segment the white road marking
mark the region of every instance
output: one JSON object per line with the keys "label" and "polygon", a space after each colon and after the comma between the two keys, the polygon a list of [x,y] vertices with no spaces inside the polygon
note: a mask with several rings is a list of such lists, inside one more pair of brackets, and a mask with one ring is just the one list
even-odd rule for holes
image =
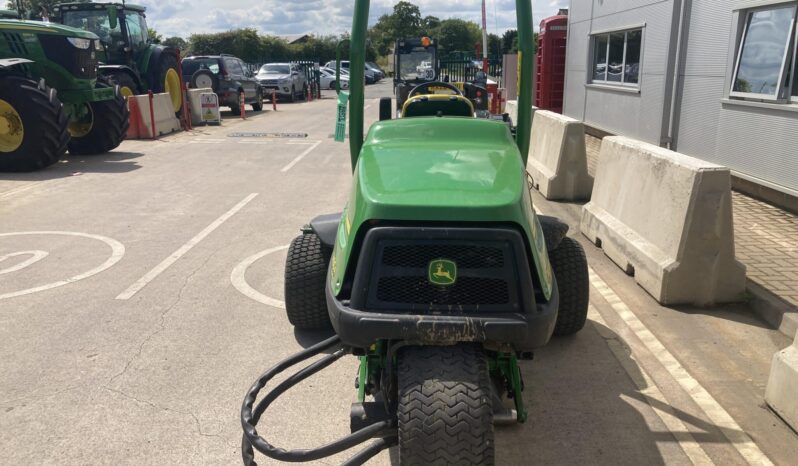
{"label": "white road marking", "polygon": [[666,348],[660,341],[639,319],[626,304],[593,269],[589,267],[590,281],[593,287],[600,293],[613,309],[681,386],[691,397],[749,464],[754,465],[773,465],[769,459],[728,413],[702,385],[694,378],[690,374]]}
{"label": "white road marking", "polygon": [[213,222],[151,270],[122,293],[115,298],[118,300],[127,300],[132,297],[194,247],[243,208],[256,197],[259,193],[252,193],[220,217]]}
{"label": "white road marking", "polygon": [[246,296],[260,303],[280,309],[285,309],[285,305],[284,301],[278,300],[267,296],[261,293],[250,286],[246,280],[246,271],[255,262],[270,254],[288,249],[289,245],[285,245],[265,250],[247,258],[236,266],[233,270],[230,278],[233,285],[236,289]]}
{"label": "white road marking", "polygon": [[45,251],[37,250],[30,251],[22,251],[0,256],[0,263],[13,257],[23,256],[27,255],[31,256],[26,260],[5,269],[0,269],[0,275],[6,274],[21,270],[45,258],[49,253]]}
{"label": "white road marking", "polygon": [[[684,424],[675,414],[669,403],[655,383],[642,366],[638,364],[634,356],[615,335],[605,335],[602,328],[596,326],[597,330],[605,340],[611,351],[637,387],[639,392],[644,396],[649,405],[662,421],[674,437],[694,465],[711,465],[715,464],[709,457]],[[589,319],[605,327],[610,328],[601,315],[591,304],[588,315]]]}
{"label": "white road marking", "polygon": [[321,144],[321,141],[318,141],[294,159],[294,160],[280,170],[284,173],[288,171],[292,168],[317,147]]}
{"label": "white road marking", "polygon": [[53,231],[34,231],[30,232],[8,233],[1,233],[0,237],[43,235],[58,235],[82,237],[97,240],[105,243],[111,248],[112,252],[111,256],[101,265],[86,272],[64,280],[19,291],[2,294],[0,294],[0,300],[26,295],[55,288],[79,281],[100,273],[114,265],[121,260],[125,253],[125,247],[119,242],[113,239],[102,236],[75,232]]}
{"label": "white road marking", "polygon": [[31,183],[0,193],[0,199],[6,198],[33,188],[43,183],[43,181],[39,181]]}

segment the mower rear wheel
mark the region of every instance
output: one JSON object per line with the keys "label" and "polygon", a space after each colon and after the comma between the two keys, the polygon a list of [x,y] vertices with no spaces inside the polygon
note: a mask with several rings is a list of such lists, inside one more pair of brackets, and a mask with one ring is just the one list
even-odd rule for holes
{"label": "mower rear wheel", "polygon": [[[72,134],[72,138],[69,143],[69,152],[74,155],[93,155],[106,153],[118,147],[126,138],[129,125],[129,114],[126,100],[120,92],[116,92],[113,99],[109,100],[89,103],[89,117],[84,121],[73,122],[70,126]],[[100,88],[112,86],[107,82],[98,80],[96,86]]]}
{"label": "mower rear wheel", "polygon": [[494,436],[491,385],[486,357],[482,349],[477,345],[461,344],[447,347],[427,346],[405,348],[400,354],[398,364],[398,419],[399,461],[402,466],[429,465],[494,465]]}
{"label": "mower rear wheel", "polygon": [[579,242],[569,237],[565,237],[556,248],[549,253],[550,261],[558,284],[560,300],[558,317],[555,325],[554,334],[560,336],[574,335],[584,327],[587,318],[589,299],[589,277],[587,260],[584,250]]}
{"label": "mower rear wheel", "polygon": [[289,248],[286,262],[285,275],[285,305],[288,318],[291,324],[298,329],[305,330],[330,329],[331,324],[326,304],[325,288],[328,266],[332,252],[323,247],[318,236],[313,233],[307,233],[299,236],[293,240]]}
{"label": "mower rear wheel", "polygon": [[46,86],[43,81],[38,82],[19,76],[0,76],[0,171],[26,172],[41,169],[60,161],[66,151],[67,143],[69,139],[67,115],[54,90]]}

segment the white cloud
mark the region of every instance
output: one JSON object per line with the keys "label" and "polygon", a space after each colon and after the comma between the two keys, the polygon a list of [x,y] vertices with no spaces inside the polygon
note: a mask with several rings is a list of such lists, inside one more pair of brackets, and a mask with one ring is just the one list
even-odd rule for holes
{"label": "white cloud", "polygon": [[[241,0],[233,2],[229,0],[137,0],[136,2],[147,7],[148,24],[162,35],[187,37],[193,33],[216,32],[245,27],[253,28],[264,34],[289,34],[312,33],[320,35],[327,34],[337,34],[347,31],[351,28],[354,0]],[[481,22],[481,0],[410,0],[420,7],[423,16],[432,15],[442,19],[454,17]],[[488,29],[492,32],[515,28],[515,0],[487,0]],[[570,0],[550,0],[545,2],[537,1],[533,2],[535,26],[543,18],[557,13],[558,8],[567,7]],[[396,0],[371,0],[370,20],[372,24],[383,14],[390,12]]]}

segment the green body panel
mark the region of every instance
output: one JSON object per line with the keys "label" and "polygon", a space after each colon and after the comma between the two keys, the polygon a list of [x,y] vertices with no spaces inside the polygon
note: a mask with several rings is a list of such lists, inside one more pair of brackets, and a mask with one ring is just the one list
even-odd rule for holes
{"label": "green body panel", "polygon": [[551,298],[553,276],[542,231],[534,211],[526,182],[524,164],[507,125],[502,122],[469,118],[438,118],[432,117],[394,120],[375,123],[369,132],[357,163],[350,199],[338,232],[331,275],[331,286],[337,295],[341,290],[357,232],[369,221],[385,221],[505,223],[519,226],[525,233],[545,297]]}
{"label": "green body panel", "polygon": [[34,79],[44,79],[47,85],[57,90],[59,99],[65,104],[67,111],[71,116],[74,112],[71,107],[88,102],[109,100],[115,97],[113,89],[95,89],[95,79],[79,79],[69,71],[48,58],[39,37],[43,35],[53,35],[94,40],[99,40],[96,35],[86,31],[57,24],[32,21],[10,20],[0,20],[0,32],[11,35],[18,35],[24,47],[17,44],[12,47],[8,39],[0,40],[0,58],[24,58],[34,62],[25,65],[25,71]]}

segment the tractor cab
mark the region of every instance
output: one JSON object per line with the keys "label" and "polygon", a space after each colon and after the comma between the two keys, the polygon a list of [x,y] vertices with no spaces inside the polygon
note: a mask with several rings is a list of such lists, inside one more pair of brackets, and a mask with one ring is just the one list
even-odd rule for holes
{"label": "tractor cab", "polygon": [[72,27],[89,31],[99,36],[102,47],[97,53],[100,64],[99,70],[101,75],[120,87],[123,95],[127,96],[145,93],[150,90],[156,93],[169,93],[176,113],[182,110],[182,86],[179,71],[179,51],[174,48],[151,43],[145,13],[146,7],[122,3],[60,3],[53,7],[53,21]]}
{"label": "tractor cab", "polygon": [[402,39],[397,41],[394,50],[394,87],[397,103],[397,109],[401,111],[411,91],[419,85],[436,81],[439,75],[436,40],[427,37]]}

